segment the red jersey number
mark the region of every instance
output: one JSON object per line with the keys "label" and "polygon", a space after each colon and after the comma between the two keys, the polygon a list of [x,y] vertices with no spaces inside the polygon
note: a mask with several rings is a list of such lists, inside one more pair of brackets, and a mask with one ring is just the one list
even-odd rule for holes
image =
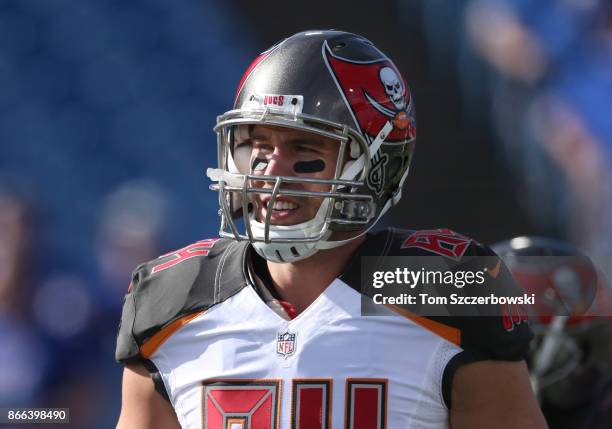
{"label": "red jersey number", "polygon": [[[281,380],[213,380],[203,382],[203,429],[280,429]],[[352,379],[346,380],[345,429],[384,429],[386,425],[387,401],[387,379]],[[292,381],[291,402],[291,429],[331,429],[332,401],[332,379],[297,379]]]}

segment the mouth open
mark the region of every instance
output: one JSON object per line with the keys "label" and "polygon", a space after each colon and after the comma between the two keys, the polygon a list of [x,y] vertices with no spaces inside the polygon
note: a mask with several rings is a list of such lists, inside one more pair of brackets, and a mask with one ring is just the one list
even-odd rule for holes
{"label": "mouth open", "polygon": [[[282,201],[276,200],[278,201],[275,201],[273,208],[272,206],[273,211],[290,211],[299,208],[299,205],[296,203],[288,201]],[[267,211],[268,210],[270,201],[265,201],[264,203],[264,207]]]}
{"label": "mouth open", "polygon": [[[292,201],[284,200],[276,200],[273,207],[272,206],[271,221],[274,223],[290,220],[293,215],[296,214],[300,206],[298,203]],[[266,217],[270,208],[270,200],[264,200],[262,206],[262,213],[261,213],[263,220]]]}

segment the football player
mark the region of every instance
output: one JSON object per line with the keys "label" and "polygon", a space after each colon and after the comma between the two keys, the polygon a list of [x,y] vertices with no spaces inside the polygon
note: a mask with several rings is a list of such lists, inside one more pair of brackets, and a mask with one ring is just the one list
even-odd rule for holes
{"label": "football player", "polygon": [[219,196],[222,238],[203,240],[137,267],[125,300],[116,353],[117,360],[125,364],[120,428],[288,429],[293,428],[541,428],[546,426],[531,390],[523,357],[532,335],[522,319],[505,327],[500,317],[423,318],[395,307],[381,310],[386,317],[365,316],[361,303],[372,299],[360,292],[361,257],[432,255],[458,262],[469,255],[495,256],[492,251],[469,238],[449,230],[369,232],[386,211],[399,201],[414,148],[416,131],[414,100],[395,64],[363,36],[338,31],[308,31],[291,36],[259,55],[247,70],[238,87],[233,109],[220,116],[215,129],[218,135],[219,166],[207,171]]}
{"label": "football player", "polygon": [[540,237],[518,237],[491,246],[504,261],[519,285],[527,292],[536,295],[536,305],[531,308],[534,313],[532,318],[536,341],[532,342],[528,357],[532,385],[550,427],[556,429],[572,429],[576,428],[593,429],[610,427],[612,387],[612,291],[591,260],[579,250],[570,244],[559,240]]}

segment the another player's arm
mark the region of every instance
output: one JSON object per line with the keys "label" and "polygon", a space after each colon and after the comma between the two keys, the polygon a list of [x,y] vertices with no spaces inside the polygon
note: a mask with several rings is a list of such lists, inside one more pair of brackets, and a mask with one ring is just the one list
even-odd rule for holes
{"label": "another player's arm", "polygon": [[122,401],[121,412],[116,429],[131,429],[135,428],[144,429],[180,429],[180,425],[171,404],[160,395],[155,389],[153,381],[150,376],[148,370],[141,364],[127,364],[124,370],[122,385]]}
{"label": "another player's arm", "polygon": [[450,415],[450,421],[452,429],[487,429],[491,428],[502,429],[546,429],[547,425],[530,386],[527,368],[524,361],[511,362],[507,361],[480,361],[462,366],[456,372],[453,378],[452,391],[452,403]]}

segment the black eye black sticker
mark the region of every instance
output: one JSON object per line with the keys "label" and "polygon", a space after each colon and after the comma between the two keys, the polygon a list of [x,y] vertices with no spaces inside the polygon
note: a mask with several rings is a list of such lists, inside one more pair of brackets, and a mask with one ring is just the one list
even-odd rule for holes
{"label": "black eye black sticker", "polygon": [[299,161],[294,164],[294,171],[297,173],[313,173],[320,172],[324,170],[326,166],[324,161],[320,159],[309,161]]}
{"label": "black eye black sticker", "polygon": [[252,171],[255,172],[259,172],[263,171],[267,168],[268,164],[268,160],[267,160],[263,158],[258,158],[256,157],[253,161],[251,167]]}

